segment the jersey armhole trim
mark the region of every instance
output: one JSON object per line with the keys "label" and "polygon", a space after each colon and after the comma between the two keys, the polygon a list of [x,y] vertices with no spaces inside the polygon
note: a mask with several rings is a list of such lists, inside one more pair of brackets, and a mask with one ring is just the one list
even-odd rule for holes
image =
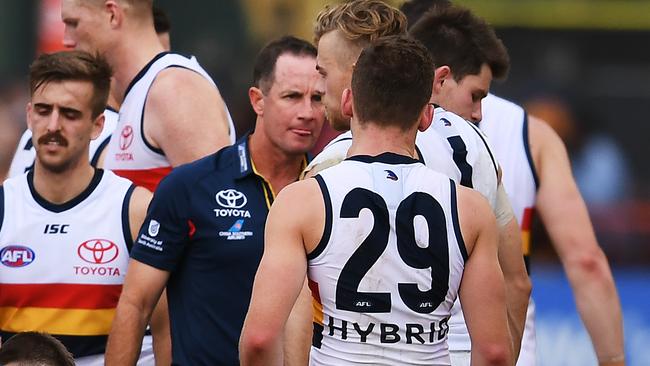
{"label": "jersey armhole trim", "polygon": [[5,210],[4,203],[4,188],[1,184],[0,186],[0,233],[2,230],[2,228],[4,220],[4,208]]}
{"label": "jersey armhole trim", "polygon": [[332,209],[331,198],[329,192],[325,183],[321,175],[316,175],[314,177],[318,183],[323,197],[325,209],[325,223],[323,233],[321,239],[318,244],[313,251],[307,254],[307,259],[312,260],[318,257],[325,249],[329,241],[331,235],[332,227]]}
{"label": "jersey armhole trim", "polygon": [[133,246],[133,239],[131,233],[131,227],[129,217],[130,201],[134,190],[136,186],[133,183],[128,189],[124,197],[122,208],[122,229],[126,246],[129,252],[130,252]]}
{"label": "jersey armhole trim", "polygon": [[498,166],[494,157],[494,155],[489,146],[483,135],[480,131],[479,128],[472,123],[468,121],[465,120],[476,133],[482,141],[490,157],[493,164],[494,170],[495,168],[495,173],[498,178]]}
{"label": "jersey armhole trim", "polygon": [[111,137],[111,135],[110,135],[102,141],[93,155],[93,156],[90,163],[93,167],[97,167],[98,162],[100,157],[102,153],[106,148],[110,141]]}
{"label": "jersey armhole trim", "polygon": [[457,203],[457,193],[456,186],[453,180],[450,179],[450,189],[452,218],[454,229],[454,231],[459,248],[464,261],[465,263],[468,258],[468,254],[467,250],[462,234],[459,221]]}
{"label": "jersey armhole trim", "polygon": [[524,116],[522,132],[523,136],[522,135],[524,146],[524,148],[526,155],[531,171],[535,184],[536,191],[539,189],[539,180],[534,162],[530,148],[529,137],[529,127],[528,114],[524,110]]}
{"label": "jersey armhole trim", "polygon": [[[142,139],[146,147],[150,149],[153,152],[162,156],[166,156],[165,155],[164,151],[160,148],[155,147],[150,143],[146,137],[144,130],[144,120],[146,104],[148,99],[148,94],[150,89],[153,84],[153,80],[146,95],[142,108],[140,128],[141,132]],[[171,68],[180,68],[188,70],[196,73],[197,74],[203,76],[199,72],[193,69],[180,65],[170,65],[159,71],[161,72],[166,69]]]}

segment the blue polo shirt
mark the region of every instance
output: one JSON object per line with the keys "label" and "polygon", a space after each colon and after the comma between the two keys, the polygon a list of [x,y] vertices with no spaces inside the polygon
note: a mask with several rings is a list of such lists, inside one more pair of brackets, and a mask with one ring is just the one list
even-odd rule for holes
{"label": "blue polo shirt", "polygon": [[270,184],[256,172],[248,151],[248,135],[235,144],[197,161],[174,169],[160,184],[156,191],[131,255],[133,259],[171,273],[167,287],[171,328],[173,365],[239,365],[238,342],[248,308],[255,274],[263,252],[264,227],[273,196]]}

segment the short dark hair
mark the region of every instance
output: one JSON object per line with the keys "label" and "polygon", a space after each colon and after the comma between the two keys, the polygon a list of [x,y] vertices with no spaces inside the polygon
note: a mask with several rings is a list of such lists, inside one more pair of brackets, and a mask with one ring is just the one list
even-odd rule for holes
{"label": "short dark hair", "polygon": [[310,43],[302,39],[297,38],[293,36],[284,36],[266,44],[259,52],[255,60],[253,72],[253,85],[259,88],[264,92],[268,91],[273,83],[275,74],[275,67],[278,59],[281,55],[288,54],[296,56],[303,56],[316,58],[317,54],[316,48]]}
{"label": "short dark hair", "polygon": [[154,27],[157,34],[165,33],[169,33],[171,29],[171,24],[168,16],[165,11],[161,8],[157,6],[153,6],[153,15]]}
{"label": "short dark hair", "polygon": [[91,100],[92,117],[93,119],[100,115],[105,110],[109,93],[112,73],[112,69],[103,57],[98,54],[94,55],[83,51],[64,51],[48,54],[42,54],[31,64],[29,73],[30,91],[32,96],[41,86],[50,82],[73,81],[87,81],[93,83],[93,94]]}
{"label": "short dark hair", "polygon": [[14,361],[20,365],[59,366],[75,366],[74,360],[71,354],[60,341],[48,334],[36,332],[25,332],[16,334],[3,343],[0,349],[0,365],[5,365]]}
{"label": "short dark hair", "polygon": [[419,20],[424,13],[434,6],[446,6],[451,5],[451,0],[407,0],[400,6],[400,10],[403,12],[406,17],[408,24],[409,28]]}
{"label": "short dark hair", "polygon": [[397,126],[405,131],[413,127],[423,108],[428,102],[431,96],[434,71],[434,66],[427,49],[416,40],[403,36],[390,36],[379,39],[363,50],[356,63],[352,77],[352,90],[354,98],[354,108],[358,121],[362,123],[371,121],[384,126]]}
{"label": "short dark hair", "polygon": [[459,81],[467,75],[476,75],[480,73],[482,65],[486,64],[490,69],[494,79],[504,79],[507,75],[510,62],[507,50],[503,43],[497,36],[493,28],[484,20],[473,14],[469,9],[455,5],[442,6],[438,5],[433,7],[422,16],[409,30],[411,36],[420,41],[428,48],[437,67],[446,65],[450,67],[455,80]]}

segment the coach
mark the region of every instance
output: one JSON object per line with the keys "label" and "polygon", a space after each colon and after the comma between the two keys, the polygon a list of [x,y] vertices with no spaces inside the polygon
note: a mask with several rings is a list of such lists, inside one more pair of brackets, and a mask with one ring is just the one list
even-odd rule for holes
{"label": "coach", "polygon": [[167,287],[171,327],[173,365],[238,365],[238,341],[250,299],[254,277],[263,251],[264,224],[276,192],[297,179],[306,164],[306,153],[314,145],[324,120],[324,111],[321,101],[320,77],[316,71],[316,50],[311,44],[293,37],[284,37],[267,45],[257,57],[254,72],[254,86],[248,90],[251,104],[257,115],[255,131],[215,154],[176,169],[159,185],[134,248],[124,288],[119,304],[107,351],[107,365],[133,365],[137,358],[138,344],[153,308],[163,288]]}

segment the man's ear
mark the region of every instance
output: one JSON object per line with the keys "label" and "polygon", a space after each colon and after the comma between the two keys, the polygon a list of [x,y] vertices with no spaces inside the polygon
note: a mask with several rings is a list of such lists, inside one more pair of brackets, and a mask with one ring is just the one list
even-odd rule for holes
{"label": "man's ear", "polygon": [[420,114],[418,126],[418,130],[422,132],[428,129],[432,123],[434,114],[434,109],[432,105],[428,103],[427,103]]}
{"label": "man's ear", "polygon": [[103,112],[100,115],[95,118],[96,119],[92,121],[93,125],[93,129],[91,135],[91,140],[94,140],[99,137],[99,136],[103,130],[105,120],[105,116]]}
{"label": "man's ear", "polygon": [[106,15],[109,19],[109,22],[112,29],[119,28],[123,23],[125,19],[125,10],[122,4],[115,0],[106,0],[103,5],[103,9]]}
{"label": "man's ear", "polygon": [[33,107],[31,102],[29,102],[26,106],[26,114],[27,126],[29,130],[33,132],[32,127],[31,115],[32,109]]}
{"label": "man's ear", "polygon": [[341,99],[341,111],[343,116],[348,118],[352,118],[353,114],[353,97],[351,89],[347,88],[343,90],[343,91]]}
{"label": "man's ear", "polygon": [[440,94],[442,88],[446,80],[452,78],[451,69],[447,65],[436,68],[434,73],[433,88],[433,94]]}
{"label": "man's ear", "polygon": [[250,87],[248,91],[249,100],[252,107],[255,112],[258,116],[263,116],[264,108],[264,95],[260,89],[256,87]]}

